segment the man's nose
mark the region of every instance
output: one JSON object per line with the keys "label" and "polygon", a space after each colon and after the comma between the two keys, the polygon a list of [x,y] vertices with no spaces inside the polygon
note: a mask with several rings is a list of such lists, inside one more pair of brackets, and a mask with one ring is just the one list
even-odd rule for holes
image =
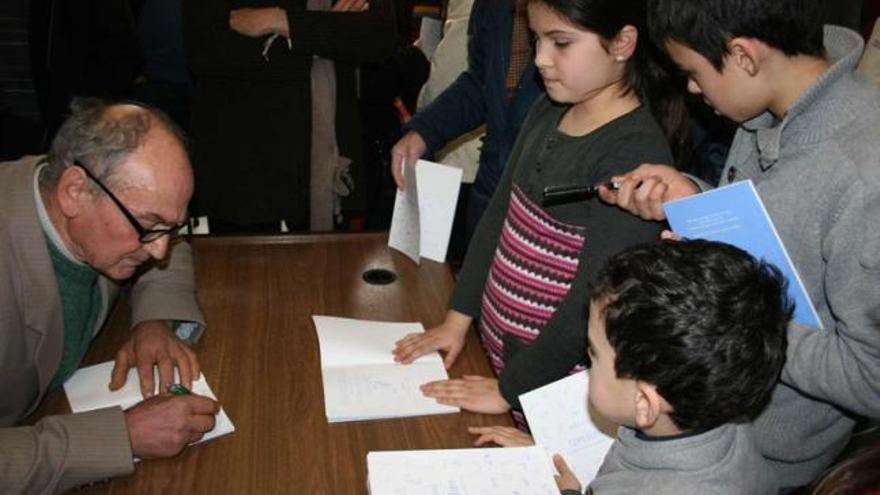
{"label": "man's nose", "polygon": [[164,258],[167,252],[169,243],[169,235],[164,235],[150,242],[144,244],[143,248],[151,257],[157,260],[160,260]]}

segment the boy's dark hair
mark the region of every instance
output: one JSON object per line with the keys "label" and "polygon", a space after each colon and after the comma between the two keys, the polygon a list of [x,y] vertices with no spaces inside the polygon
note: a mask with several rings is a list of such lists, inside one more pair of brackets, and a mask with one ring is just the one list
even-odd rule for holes
{"label": "boy's dark hair", "polygon": [[723,59],[729,53],[727,42],[736,37],[754,38],[790,56],[799,55],[824,56],[822,9],[819,0],[649,0],[648,22],[652,39],[661,46],[670,40],[679,42],[705,57],[720,72],[723,66]]}
{"label": "boy's dark hair", "polygon": [[647,106],[662,128],[677,162],[684,158],[688,136],[688,116],[684,98],[684,83],[674,65],[665,53],[650,41],[648,34],[646,0],[527,0],[531,3],[541,3],[574,25],[597,34],[606,42],[614,39],[625,26],[630,25],[638,29],[638,39],[635,52],[627,63],[624,74],[627,91],[635,92],[642,103]]}
{"label": "boy's dark hair", "polygon": [[777,268],[727,244],[700,240],[678,242],[666,241],[636,246],[612,257],[601,271],[591,293],[591,299],[603,305],[607,337],[616,354],[615,367],[617,376],[651,383],[672,407],[671,419],[683,430],[700,430],[755,417],[768,402],[785,360],[786,328],[793,311],[793,305],[787,297],[785,280]]}

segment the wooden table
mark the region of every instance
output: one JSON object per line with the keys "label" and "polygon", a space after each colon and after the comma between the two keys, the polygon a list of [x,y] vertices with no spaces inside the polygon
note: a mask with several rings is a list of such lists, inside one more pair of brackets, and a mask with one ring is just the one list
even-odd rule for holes
{"label": "wooden table", "polygon": [[[488,416],[468,413],[387,420],[328,424],[325,419],[317,337],[311,319],[313,314],[393,321],[420,321],[427,327],[442,322],[453,281],[447,266],[425,260],[420,267],[386,246],[386,236],[378,234],[355,234],[244,238],[198,238],[193,241],[200,301],[209,327],[196,348],[204,373],[237,429],[232,435],[186,449],[178,458],[140,462],[133,476],[96,485],[77,493],[148,494],[366,494],[366,453],[373,450],[471,447],[472,437],[465,431],[468,425],[513,424],[508,415]],[[128,308],[119,307],[87,356],[87,364],[110,360],[126,336]],[[469,374],[492,375],[475,333],[470,331],[466,348],[449,374],[453,377]],[[383,286],[366,284],[360,275],[369,268],[388,268],[400,276],[395,283]],[[38,414],[70,411],[62,393],[49,397]]]}

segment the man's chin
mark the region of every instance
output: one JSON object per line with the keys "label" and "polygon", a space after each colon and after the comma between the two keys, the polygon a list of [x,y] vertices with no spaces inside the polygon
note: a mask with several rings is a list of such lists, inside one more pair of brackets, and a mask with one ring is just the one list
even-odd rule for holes
{"label": "man's chin", "polygon": [[113,266],[105,270],[99,270],[102,274],[111,279],[118,282],[124,282],[133,276],[137,270],[138,265],[131,265],[127,263],[121,263]]}

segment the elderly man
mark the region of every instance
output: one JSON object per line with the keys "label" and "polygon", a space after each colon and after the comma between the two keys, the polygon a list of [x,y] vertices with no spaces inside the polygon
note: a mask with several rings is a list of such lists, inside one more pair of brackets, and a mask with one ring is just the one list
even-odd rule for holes
{"label": "elderly man", "polygon": [[[135,105],[108,105],[97,100],[79,100],[55,138],[48,157],[30,157],[0,165],[0,421],[0,493],[52,493],[98,479],[127,474],[133,470],[132,456],[147,458],[172,456],[213,428],[217,403],[205,397],[154,394],[153,366],[159,368],[160,391],[172,381],[175,366],[183,383],[188,384],[200,373],[197,358],[187,345],[200,335],[204,320],[196,303],[191,254],[188,245],[170,240],[184,221],[193,183],[190,165],[178,131],[163,114]],[[108,316],[120,287],[131,284],[132,328],[130,337],[117,354],[110,389],[122,387],[130,368],[137,367],[145,401],[124,412],[117,408],[45,418],[33,426],[13,426],[37,407],[47,391],[60,386],[76,370],[91,341]]]}

